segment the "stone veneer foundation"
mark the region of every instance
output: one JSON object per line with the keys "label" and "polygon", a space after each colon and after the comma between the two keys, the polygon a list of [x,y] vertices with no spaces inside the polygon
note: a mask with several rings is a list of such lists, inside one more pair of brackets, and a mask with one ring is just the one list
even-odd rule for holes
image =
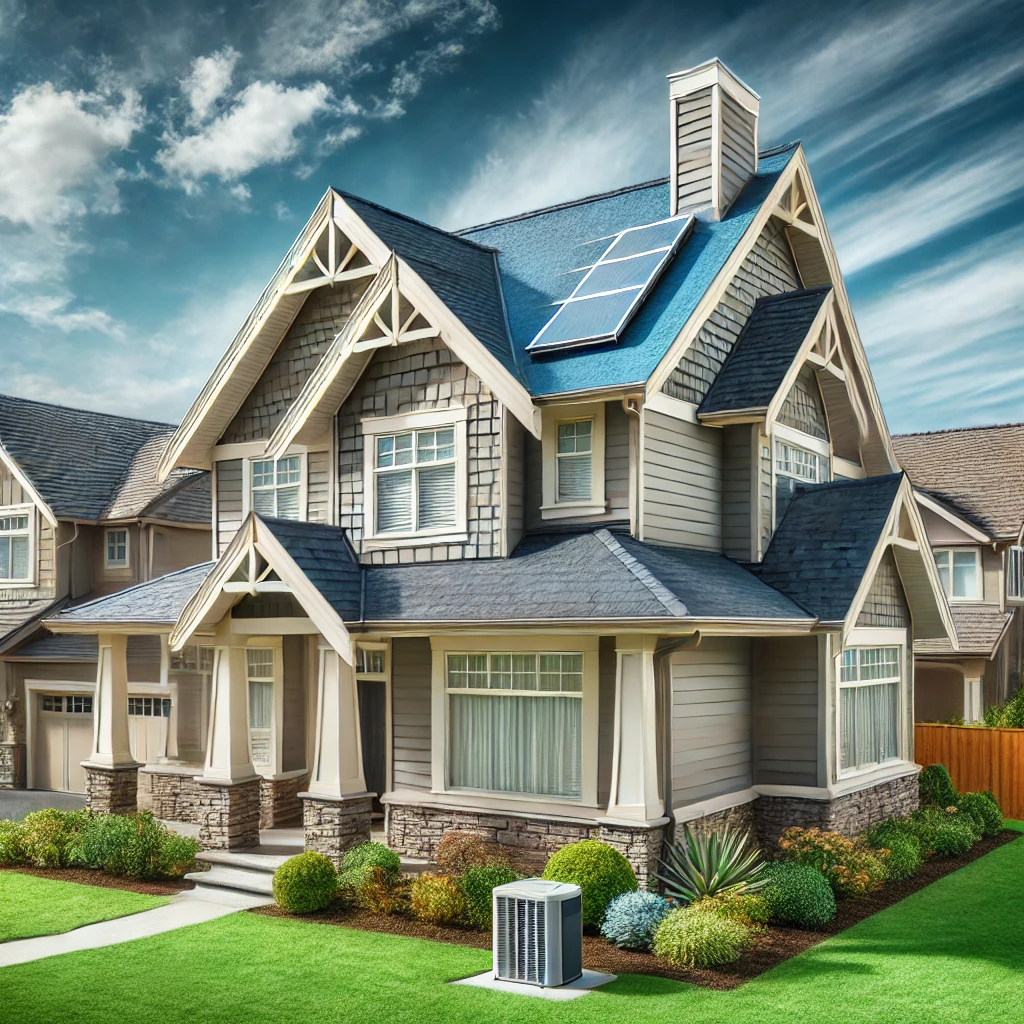
{"label": "stone veneer foundation", "polygon": [[315,851],[330,857],[339,869],[346,850],[371,839],[371,828],[372,794],[362,794],[338,800],[330,800],[307,793],[299,794],[303,807],[304,844],[307,851]]}
{"label": "stone veneer foundation", "polygon": [[137,809],[137,780],[139,764],[134,763],[113,767],[102,767],[91,765],[85,766],[85,804],[87,809],[97,813],[120,814],[133,814]]}
{"label": "stone veneer foundation", "polygon": [[260,785],[260,829],[297,827],[303,824],[303,804],[298,795],[303,791],[308,783],[308,773],[293,778],[272,780],[262,779]]}
{"label": "stone veneer foundation", "polygon": [[241,782],[228,784],[218,780],[197,778],[196,782],[199,791],[198,818],[200,826],[199,841],[204,848],[221,849],[241,849],[259,845],[260,803],[260,778],[254,778]]}
{"label": "stone veneer foundation", "polygon": [[162,770],[155,770],[149,767],[141,769],[139,773],[138,805],[141,810],[148,810],[157,818],[169,821],[196,823],[200,821],[200,807],[202,792],[196,777],[201,774],[201,769],[196,768],[171,770],[169,766],[160,766]]}
{"label": "stone veneer foundation", "polygon": [[2,742],[0,746],[0,789],[26,789],[25,765],[26,748],[24,743]]}

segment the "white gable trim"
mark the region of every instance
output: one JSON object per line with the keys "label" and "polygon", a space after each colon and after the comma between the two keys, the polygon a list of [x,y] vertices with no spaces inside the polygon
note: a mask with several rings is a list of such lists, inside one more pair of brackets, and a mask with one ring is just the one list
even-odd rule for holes
{"label": "white gable trim", "polygon": [[58,525],[58,521],[54,513],[47,503],[39,494],[33,486],[31,482],[2,444],[0,442],[0,460],[26,493],[32,502],[36,506],[47,521],[56,529]]}
{"label": "white gable trim", "polygon": [[914,488],[914,496],[917,502],[934,513],[977,542],[985,544],[992,543],[992,538],[962,518],[956,515],[926,494]]}

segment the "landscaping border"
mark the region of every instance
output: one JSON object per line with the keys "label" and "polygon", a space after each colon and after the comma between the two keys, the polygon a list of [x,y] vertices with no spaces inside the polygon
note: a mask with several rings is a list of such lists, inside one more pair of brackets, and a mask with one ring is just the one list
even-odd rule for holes
{"label": "landscaping border", "polygon": [[150,881],[136,880],[109,875],[101,870],[81,867],[71,868],[40,868],[24,865],[0,866],[0,871],[7,871],[97,887],[117,889],[134,892],[145,895],[173,895],[194,888],[194,882],[181,879],[162,879],[158,881]]}

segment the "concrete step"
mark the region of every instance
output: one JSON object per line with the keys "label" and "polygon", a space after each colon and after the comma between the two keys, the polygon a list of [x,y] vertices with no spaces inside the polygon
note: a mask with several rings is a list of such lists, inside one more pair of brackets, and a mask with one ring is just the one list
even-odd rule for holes
{"label": "concrete step", "polygon": [[266,897],[273,897],[272,872],[236,867],[230,867],[218,864],[207,871],[193,872],[186,875],[186,879],[195,882],[197,896],[202,890],[217,889],[230,889]]}
{"label": "concrete step", "polygon": [[[273,874],[275,870],[293,855],[270,855],[257,852],[259,848],[247,850],[207,850],[199,852],[196,856],[196,860],[205,863],[241,868],[257,872]],[[301,847],[295,853],[302,853]]]}

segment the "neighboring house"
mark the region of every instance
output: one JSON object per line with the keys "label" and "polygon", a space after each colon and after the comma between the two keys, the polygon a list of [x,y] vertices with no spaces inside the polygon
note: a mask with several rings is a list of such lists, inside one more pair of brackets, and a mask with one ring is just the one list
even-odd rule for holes
{"label": "neighboring house", "polygon": [[[179,469],[158,481],[157,466],[175,430],[174,426],[85,411],[0,395],[0,691],[7,706],[0,725],[0,788],[33,788],[83,792],[86,775],[81,763],[93,751],[93,695],[97,674],[96,636],[51,636],[40,623],[64,607],[162,576],[175,568],[210,559],[210,474]],[[132,713],[132,748],[153,759],[162,754],[165,732],[160,638],[132,637],[128,662],[132,699],[122,711]]]}
{"label": "neighboring house", "polygon": [[915,644],[917,683],[914,715],[918,721],[980,720],[989,705],[1006,702],[1020,688],[1024,635],[1024,423],[906,435],[892,438],[898,460],[912,481],[959,638],[956,650],[942,639],[919,639]]}
{"label": "neighboring house", "polygon": [[[667,831],[691,820],[745,822],[769,838],[788,824],[822,823],[850,831],[916,804],[912,640],[949,638],[953,627],[913,494],[897,463],[803,151],[798,142],[757,153],[758,98],[716,60],[671,77],[672,176],[450,234],[334,189],[323,198],[169,444],[160,470],[213,469],[217,561],[53,616],[53,630],[101,634],[100,706],[112,711],[87,770],[93,807],[132,807],[138,798],[164,817],[198,821],[206,845],[253,845],[258,825],[304,820],[307,844],[336,858],[384,812],[387,843],[408,855],[431,856],[444,828],[471,828],[540,851],[589,834],[619,845],[645,878]],[[138,634],[167,636],[190,687],[176,720],[199,724],[179,765],[146,764],[139,798],[124,717],[127,644]]]}

